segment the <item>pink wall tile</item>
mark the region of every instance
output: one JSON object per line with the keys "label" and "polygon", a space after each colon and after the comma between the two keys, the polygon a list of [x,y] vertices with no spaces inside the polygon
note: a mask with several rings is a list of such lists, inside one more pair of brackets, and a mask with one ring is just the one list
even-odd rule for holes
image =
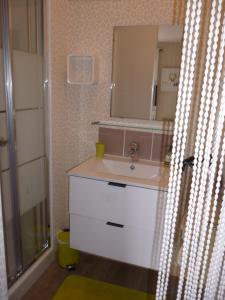
{"label": "pink wall tile", "polygon": [[132,142],[137,142],[139,145],[139,158],[146,159],[150,159],[151,150],[152,144],[152,133],[148,132],[143,132],[126,130],[125,133],[125,149],[124,154],[125,156],[129,156],[129,144]]}
{"label": "pink wall tile", "polygon": [[162,134],[158,134],[154,133],[153,136],[152,154],[150,159],[153,161],[164,161],[165,157],[166,154],[168,150],[168,146],[172,145],[172,135]]}
{"label": "pink wall tile", "polygon": [[139,158],[143,159],[147,159],[153,161],[164,161],[166,154],[168,150],[168,146],[172,145],[172,140],[173,136],[170,134],[165,134],[146,132],[128,130],[107,128],[99,128],[99,141],[104,143],[106,148],[105,149],[106,154],[118,155],[123,156],[121,155],[129,156],[129,144],[132,142],[137,142],[139,145]]}
{"label": "pink wall tile", "polygon": [[119,129],[103,128],[99,128],[99,142],[103,142],[105,145],[105,152],[106,154],[117,155],[123,155],[124,134],[124,130]]}

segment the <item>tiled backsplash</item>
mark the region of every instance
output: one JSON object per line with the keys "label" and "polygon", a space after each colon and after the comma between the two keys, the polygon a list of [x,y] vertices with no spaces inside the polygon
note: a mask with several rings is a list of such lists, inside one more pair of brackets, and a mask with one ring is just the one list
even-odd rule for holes
{"label": "tiled backsplash", "polygon": [[172,135],[170,134],[150,132],[136,131],[125,129],[117,129],[99,127],[99,141],[105,143],[105,153],[108,154],[124,156],[129,156],[129,145],[133,140],[139,144],[139,157],[143,159],[154,161],[164,161],[165,156],[169,146],[172,145]]}
{"label": "tiled backsplash", "polygon": [[105,153],[114,155],[118,155],[122,156],[123,155],[123,151],[124,145],[125,134],[124,130],[107,128],[99,128],[99,141],[104,143],[105,145]]}

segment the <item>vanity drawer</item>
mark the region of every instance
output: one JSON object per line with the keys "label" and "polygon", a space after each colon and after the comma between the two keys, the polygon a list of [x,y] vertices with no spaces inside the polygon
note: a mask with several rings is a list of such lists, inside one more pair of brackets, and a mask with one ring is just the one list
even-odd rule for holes
{"label": "vanity drawer", "polygon": [[114,222],[149,230],[149,229],[154,230],[155,223],[157,215],[157,205],[159,197],[165,194],[163,193],[160,195],[158,191],[149,189],[131,186],[119,186],[110,185],[109,182],[84,178],[70,176],[70,207],[69,209],[71,214],[77,214],[98,219],[107,220],[113,220]]}
{"label": "vanity drawer", "polygon": [[70,215],[70,228],[71,232],[70,241],[70,247],[89,253],[121,261],[148,268],[151,267],[151,260],[152,252],[151,254],[153,236],[153,232],[130,227],[131,226],[118,227],[107,225],[107,221],[99,220],[94,219],[77,215]]}

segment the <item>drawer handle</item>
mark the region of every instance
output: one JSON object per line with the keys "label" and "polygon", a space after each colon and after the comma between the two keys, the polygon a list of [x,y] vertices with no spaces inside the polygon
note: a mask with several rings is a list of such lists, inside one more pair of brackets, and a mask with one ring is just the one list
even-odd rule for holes
{"label": "drawer handle", "polygon": [[124,227],[124,225],[112,222],[107,222],[106,225],[117,227],[122,228]]}
{"label": "drawer handle", "polygon": [[126,188],[127,185],[125,184],[114,182],[108,182],[108,185],[113,186],[121,187],[122,188]]}

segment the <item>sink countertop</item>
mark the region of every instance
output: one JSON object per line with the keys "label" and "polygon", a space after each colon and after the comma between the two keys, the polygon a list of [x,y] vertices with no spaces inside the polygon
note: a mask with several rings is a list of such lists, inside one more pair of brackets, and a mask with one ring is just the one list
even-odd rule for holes
{"label": "sink countertop", "polygon": [[[150,162],[146,160],[139,159],[137,163],[150,166],[156,166],[160,167],[160,176],[156,177],[157,178],[146,179],[128,176],[118,175],[105,170],[102,165],[103,160],[95,157],[91,157],[77,166],[70,169],[66,172],[68,176],[77,176],[106,181],[109,181],[123,183],[130,185],[135,186],[160,190],[167,191],[168,187],[169,173],[169,167],[165,166],[161,163],[155,162]],[[109,155],[105,155],[104,159],[126,162],[131,165],[130,158]]]}

